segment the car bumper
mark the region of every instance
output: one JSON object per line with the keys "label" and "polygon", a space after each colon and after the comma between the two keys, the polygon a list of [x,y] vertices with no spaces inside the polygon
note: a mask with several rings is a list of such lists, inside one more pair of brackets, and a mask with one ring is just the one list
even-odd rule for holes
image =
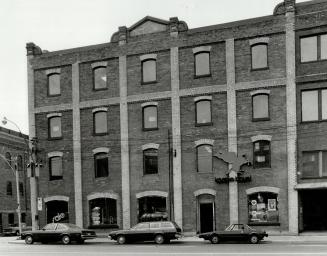
{"label": "car bumper", "polygon": [[81,238],[85,240],[88,239],[94,239],[98,236],[94,235],[81,235]]}

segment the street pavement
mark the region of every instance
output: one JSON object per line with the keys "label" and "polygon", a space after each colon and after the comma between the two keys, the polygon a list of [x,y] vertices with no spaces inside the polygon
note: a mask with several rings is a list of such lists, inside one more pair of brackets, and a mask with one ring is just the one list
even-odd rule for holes
{"label": "street pavement", "polygon": [[264,256],[283,255],[287,256],[304,255],[322,255],[327,256],[327,236],[270,236],[260,243],[255,245],[244,243],[222,243],[217,245],[213,245],[209,242],[195,237],[185,237],[180,240],[171,242],[171,244],[157,245],[151,242],[147,243],[143,243],[119,245],[115,242],[103,237],[98,238],[86,241],[82,246],[74,243],[70,245],[63,245],[60,243],[46,244],[36,243],[32,245],[26,245],[23,240],[19,240],[15,237],[0,237],[0,256],[20,256],[24,255],[29,256],[50,256],[54,255],[67,256],[77,255],[81,256],[124,255],[146,256],[187,255],[209,255],[230,256],[255,255]]}

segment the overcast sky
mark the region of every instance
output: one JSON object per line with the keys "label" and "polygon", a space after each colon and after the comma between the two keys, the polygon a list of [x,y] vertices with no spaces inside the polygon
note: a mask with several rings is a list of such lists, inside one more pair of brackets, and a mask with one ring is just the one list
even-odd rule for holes
{"label": "overcast sky", "polygon": [[[108,42],[112,34],[117,31],[119,26],[125,26],[129,27],[147,15],[167,20],[176,16],[187,23],[189,28],[194,28],[267,15],[271,15],[275,6],[283,0],[1,0],[0,15],[1,48],[0,53],[1,64],[0,73],[0,119],[4,116],[13,121],[19,126],[23,133],[28,133],[28,119],[26,57],[26,52],[25,48],[26,42],[33,42],[43,49],[51,51]],[[15,126],[8,124],[4,127],[16,130]],[[298,3],[304,0],[297,0]]]}

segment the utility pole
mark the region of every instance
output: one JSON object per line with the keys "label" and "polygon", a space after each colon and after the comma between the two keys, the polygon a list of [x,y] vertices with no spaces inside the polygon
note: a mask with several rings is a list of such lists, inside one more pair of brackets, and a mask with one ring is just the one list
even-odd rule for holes
{"label": "utility pole", "polygon": [[172,162],[173,155],[173,151],[171,145],[171,136],[170,129],[168,129],[168,145],[169,163],[169,208],[170,220],[173,221],[174,221],[174,215],[173,190],[173,183],[172,166],[173,160]]}

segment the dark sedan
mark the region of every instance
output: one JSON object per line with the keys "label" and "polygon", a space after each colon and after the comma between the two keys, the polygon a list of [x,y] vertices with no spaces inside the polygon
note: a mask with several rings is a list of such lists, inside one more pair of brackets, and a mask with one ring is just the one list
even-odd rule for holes
{"label": "dark sedan", "polygon": [[66,245],[71,243],[71,241],[75,241],[81,244],[87,239],[92,239],[96,238],[96,233],[91,230],[86,230],[79,227],[73,224],[65,223],[51,223],[44,226],[41,230],[33,231],[26,231],[21,233],[21,239],[25,240],[25,244],[32,244],[35,242],[40,242],[44,243],[61,241],[62,243]]}
{"label": "dark sedan", "polygon": [[167,243],[171,240],[177,239],[181,237],[181,233],[182,231],[180,227],[174,222],[170,221],[157,221],[155,222],[142,222],[127,230],[121,230],[110,232],[108,236],[110,239],[115,240],[120,244],[123,244],[127,242],[148,241],[154,241],[158,244]]}
{"label": "dark sedan", "polygon": [[239,240],[248,241],[254,244],[258,243],[259,241],[264,239],[264,237],[268,237],[268,234],[264,231],[256,230],[252,228],[245,224],[232,224],[225,229],[226,230],[220,231],[215,231],[199,234],[198,236],[206,240],[210,240],[212,244],[216,244],[223,240],[236,241],[241,241]]}

